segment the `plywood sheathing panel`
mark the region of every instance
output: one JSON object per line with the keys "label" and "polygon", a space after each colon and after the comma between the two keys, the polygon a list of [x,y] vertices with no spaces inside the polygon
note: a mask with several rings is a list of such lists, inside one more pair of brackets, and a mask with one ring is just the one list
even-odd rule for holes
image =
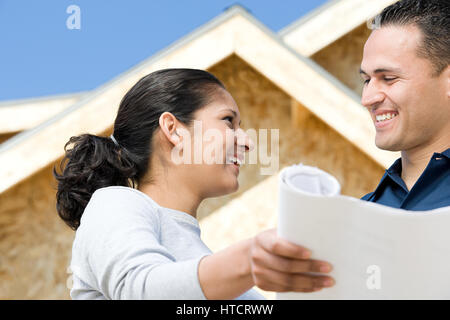
{"label": "plywood sheathing panel", "polygon": [[364,23],[363,24],[331,44],[314,54],[311,58],[352,90],[359,96],[362,94],[363,82],[359,72],[360,67],[363,55],[363,51],[364,45],[371,32]]}
{"label": "plywood sheathing panel", "polygon": [[71,253],[71,249],[74,233],[59,218],[56,213],[55,191],[50,166],[20,184],[0,195],[0,299],[60,299],[69,298],[69,292],[66,286],[69,275],[67,269]]}
{"label": "plywood sheathing panel", "polygon": [[[58,160],[0,195],[0,299],[69,299],[69,288],[71,281],[71,274],[68,268],[70,260],[72,244],[75,233],[59,218],[56,209],[56,197],[57,183],[52,174],[52,169],[54,164],[58,165],[61,159]],[[100,134],[106,136],[112,134],[112,127]]]}

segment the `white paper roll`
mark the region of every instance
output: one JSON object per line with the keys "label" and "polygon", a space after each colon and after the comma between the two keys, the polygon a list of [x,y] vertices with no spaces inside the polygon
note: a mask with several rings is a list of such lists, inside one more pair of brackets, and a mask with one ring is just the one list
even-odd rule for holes
{"label": "white paper roll", "polygon": [[278,234],[285,239],[306,247],[312,251],[312,258],[327,261],[333,265],[333,270],[330,274],[336,281],[335,286],[312,293],[277,293],[277,299],[450,299],[450,207],[426,211],[411,211],[396,209],[346,196],[340,195],[340,185],[334,177],[320,169],[301,165],[295,165],[283,169],[279,176],[279,193]]}

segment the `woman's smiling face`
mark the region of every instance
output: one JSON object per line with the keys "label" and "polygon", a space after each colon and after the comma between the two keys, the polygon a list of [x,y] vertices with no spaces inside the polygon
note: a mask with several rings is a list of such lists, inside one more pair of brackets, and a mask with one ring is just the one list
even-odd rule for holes
{"label": "woman's smiling face", "polygon": [[216,197],[234,192],[239,188],[238,178],[240,167],[244,160],[245,152],[253,149],[253,144],[249,137],[240,127],[240,114],[236,103],[230,94],[222,88],[218,88],[214,93],[214,97],[209,104],[194,113],[194,123],[189,130],[190,142],[183,145],[183,153],[191,149],[190,160],[190,164],[186,164],[186,170],[188,170],[191,182],[204,187],[201,192],[205,198],[210,197]]}

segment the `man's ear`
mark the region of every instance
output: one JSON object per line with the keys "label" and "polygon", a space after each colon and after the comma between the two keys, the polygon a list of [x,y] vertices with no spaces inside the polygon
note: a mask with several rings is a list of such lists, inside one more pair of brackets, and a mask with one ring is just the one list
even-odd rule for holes
{"label": "man's ear", "polygon": [[174,145],[180,144],[181,138],[177,131],[177,127],[179,123],[175,116],[169,112],[165,112],[160,116],[159,121],[159,126],[164,136]]}

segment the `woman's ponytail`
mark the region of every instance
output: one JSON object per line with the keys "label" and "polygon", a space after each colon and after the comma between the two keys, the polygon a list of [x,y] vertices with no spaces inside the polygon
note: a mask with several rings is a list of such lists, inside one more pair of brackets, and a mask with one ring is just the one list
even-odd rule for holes
{"label": "woman's ponytail", "polygon": [[[136,182],[137,168],[132,155],[126,149],[119,146],[109,137],[101,137],[89,134],[81,134],[83,135],[71,137],[64,147],[65,155],[60,164],[60,168],[61,174],[58,174],[55,167],[53,169],[54,176],[58,182],[57,195],[56,193],[57,205],[57,210],[60,217],[75,231],[79,226],[82,214],[93,193],[100,188],[111,186],[123,186],[134,187]],[[66,149],[69,145],[73,145],[70,149]]]}

